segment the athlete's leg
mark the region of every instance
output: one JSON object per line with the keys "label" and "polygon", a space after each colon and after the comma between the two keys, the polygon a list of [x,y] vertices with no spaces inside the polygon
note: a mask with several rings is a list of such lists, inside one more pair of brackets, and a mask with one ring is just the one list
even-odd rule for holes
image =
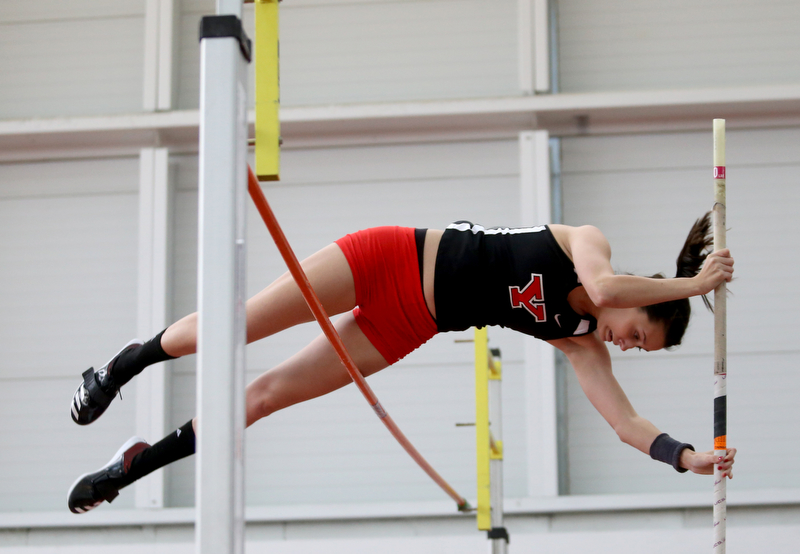
{"label": "athlete's leg", "polygon": [[[326,394],[351,382],[350,376],[325,336],[321,335],[292,358],[261,375],[246,388],[246,422],[248,426],[263,417],[288,406]],[[123,488],[155,470],[195,453],[195,432],[199,421],[195,419],[152,446],[135,437],[127,442],[109,463],[98,471],[81,476],[70,489],[68,503],[71,511],[83,514],[105,501],[111,502]],[[346,348],[364,376],[371,375],[389,365],[359,328],[351,312],[338,319],[335,326]]]}
{"label": "athlete's leg", "polygon": [[[71,403],[71,416],[76,423],[86,425],[96,420],[107,408],[120,388],[149,365],[196,352],[197,340],[197,313],[183,318],[147,342],[133,341],[96,372],[92,367],[83,374],[83,382],[78,386]],[[247,342],[253,342],[298,324],[312,320],[313,316],[304,299],[298,286],[288,272],[246,302]],[[328,314],[333,315],[350,310],[355,306],[356,298],[353,276],[346,258],[339,246],[334,243],[311,256],[302,263],[305,272]]]}
{"label": "athlete's leg", "polygon": [[[265,372],[248,385],[246,395],[247,425],[286,407],[324,395],[352,382],[351,378],[333,347],[324,335],[320,335],[302,350],[281,364]],[[358,326],[352,313],[346,313],[336,321],[335,326],[356,365],[365,377],[386,368],[389,364],[367,338]]]}
{"label": "athlete's leg", "polygon": [[[313,316],[292,276],[287,272],[247,301],[247,343],[256,341],[298,324],[313,320]],[[343,252],[336,244],[331,244],[306,259],[301,264],[309,280],[328,314],[335,315],[352,309],[355,305],[355,291],[352,273]],[[161,344],[166,354],[176,357],[196,352],[197,328],[197,314],[193,313],[168,327],[161,339]]]}

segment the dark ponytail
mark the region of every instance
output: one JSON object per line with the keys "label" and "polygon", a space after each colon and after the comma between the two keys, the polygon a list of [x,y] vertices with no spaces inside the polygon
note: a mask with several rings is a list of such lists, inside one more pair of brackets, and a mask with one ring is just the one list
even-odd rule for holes
{"label": "dark ponytail", "polygon": [[[713,244],[713,236],[711,226],[711,212],[707,212],[706,214],[695,222],[691,229],[684,245],[677,259],[677,270],[676,277],[686,277],[690,278],[695,276],[699,273],[703,263],[710,252],[709,249]],[[703,302],[708,309],[713,312],[711,304],[706,295],[702,295]]]}
{"label": "dark ponytail", "polygon": [[[694,223],[688,235],[684,245],[677,259],[677,268],[676,277],[690,278],[697,275],[709,253],[709,249],[713,243],[713,237],[711,231],[711,212],[708,212]],[[679,345],[687,328],[691,313],[691,308],[689,299],[685,298],[643,307],[651,321],[663,323],[665,330],[665,348]],[[702,295],[703,301],[709,310],[714,311],[706,295]],[[664,278],[663,274],[656,274],[652,278]]]}

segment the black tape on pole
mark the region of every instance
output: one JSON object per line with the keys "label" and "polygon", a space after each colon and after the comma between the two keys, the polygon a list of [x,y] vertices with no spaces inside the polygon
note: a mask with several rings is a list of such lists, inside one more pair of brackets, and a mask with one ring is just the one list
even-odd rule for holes
{"label": "black tape on pole", "polygon": [[727,424],[726,419],[727,405],[727,396],[719,396],[714,399],[714,438],[727,436]]}

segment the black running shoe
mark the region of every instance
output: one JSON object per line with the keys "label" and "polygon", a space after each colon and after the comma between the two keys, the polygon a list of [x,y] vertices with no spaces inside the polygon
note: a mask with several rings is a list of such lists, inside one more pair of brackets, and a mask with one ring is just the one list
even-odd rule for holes
{"label": "black running shoe", "polygon": [[71,403],[71,414],[73,421],[80,425],[88,425],[101,416],[119,391],[119,387],[115,386],[111,372],[113,364],[125,350],[144,344],[140,339],[133,339],[122,348],[116,355],[97,371],[91,368],[82,373],[83,381],[76,390]]}
{"label": "black running shoe", "polygon": [[101,504],[104,500],[110,503],[118,496],[119,490],[131,483],[127,473],[134,456],[150,446],[142,439],[138,437],[131,437],[117,452],[108,464],[95,472],[85,474],[78,478],[69,491],[68,506],[71,512],[78,514],[87,512]]}

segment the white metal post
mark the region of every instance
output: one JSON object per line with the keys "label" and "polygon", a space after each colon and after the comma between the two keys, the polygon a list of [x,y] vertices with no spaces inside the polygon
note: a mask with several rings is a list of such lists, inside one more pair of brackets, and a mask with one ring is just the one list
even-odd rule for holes
{"label": "white metal post", "polygon": [[[199,205],[197,407],[199,426],[197,440],[196,503],[197,507],[196,550],[199,554],[239,554],[243,552],[244,514],[243,478],[244,389],[245,304],[244,289],[244,240],[247,175],[246,78],[246,60],[242,50],[250,50],[241,28],[241,0],[237,12],[231,16],[204,18],[201,24],[201,78],[199,176]],[[226,15],[236,11],[237,2],[218,2],[218,11]]]}
{"label": "white metal post", "polygon": [[522,93],[528,95],[549,92],[551,87],[550,80],[550,25],[548,0],[518,0],[518,70],[519,86]]}
{"label": "white metal post", "polygon": [[[502,378],[502,370],[500,366],[500,358],[492,353],[494,370],[490,369],[490,374],[488,384],[488,396],[490,428],[490,434],[494,441],[499,452],[493,452],[490,461],[490,486],[491,508],[491,523],[492,529],[504,529],[504,502],[503,479],[503,454],[502,409],[502,394],[501,390]],[[490,545],[490,554],[506,554],[508,550],[508,537],[499,537],[491,540]]]}
{"label": "white metal post", "polygon": [[[171,189],[169,175],[169,150],[165,148],[143,148],[140,154],[139,251],[137,335],[142,338],[149,338],[167,326],[169,317],[167,292],[170,282],[169,250],[171,221]],[[136,379],[136,435],[144,437],[162,437],[166,429],[167,362],[150,368]],[[136,483],[136,508],[163,508],[164,490],[164,472],[155,472]]]}
{"label": "white metal post", "polygon": [[145,0],[145,32],[144,47],[145,51],[144,76],[144,97],[143,106],[146,111],[168,110],[172,109],[176,74],[173,70],[176,11],[176,0]]}
{"label": "white metal post", "polygon": [[[558,496],[559,468],[558,452],[555,353],[551,345],[531,337],[524,337],[526,391],[528,493],[528,497]],[[547,130],[521,132],[519,136],[520,152],[520,224],[525,226],[551,224],[551,191],[549,137]]]}

